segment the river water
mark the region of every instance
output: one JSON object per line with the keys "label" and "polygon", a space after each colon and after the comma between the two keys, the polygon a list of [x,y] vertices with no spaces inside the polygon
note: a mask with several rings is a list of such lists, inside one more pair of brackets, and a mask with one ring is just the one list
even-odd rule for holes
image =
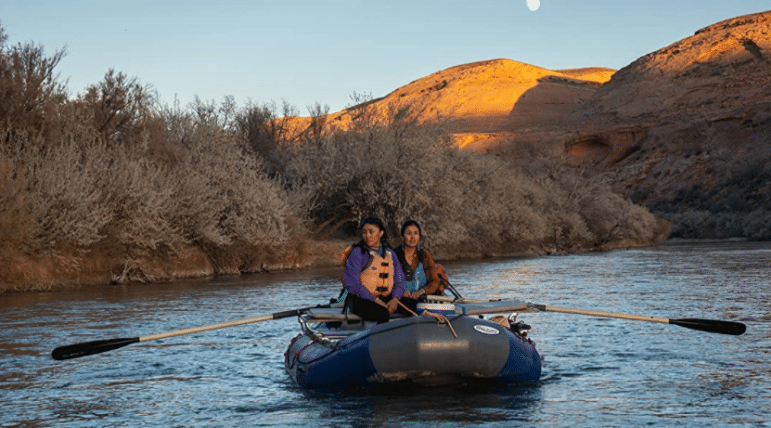
{"label": "river water", "polygon": [[654,248],[577,255],[446,263],[450,279],[466,298],[513,298],[546,305],[673,318],[710,318],[744,322],[749,329],[742,337],[707,333],[671,325],[553,313],[523,313],[518,317],[534,327],[530,333],[544,359],[542,381],[525,387],[417,389],[332,392],[304,391],[295,385],[283,368],[283,351],[300,329],[295,317],[136,344],[102,354],[55,362],[49,355],[56,346],[92,340],[140,336],[252,317],[322,303],[338,293],[338,269],[219,278],[144,285],[116,286],[77,291],[0,295],[0,426],[113,427],[117,426],[202,427],[269,426],[385,427],[467,426],[512,427],[704,426],[739,427],[771,426],[771,243],[723,242],[669,242]]}

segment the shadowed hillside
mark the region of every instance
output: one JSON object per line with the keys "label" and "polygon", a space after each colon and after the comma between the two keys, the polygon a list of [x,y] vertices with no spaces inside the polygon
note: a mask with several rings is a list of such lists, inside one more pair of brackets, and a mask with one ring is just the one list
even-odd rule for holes
{"label": "shadowed hillside", "polygon": [[580,137],[565,140],[565,153],[571,162],[592,165],[609,176],[617,190],[625,193],[632,199],[674,222],[673,236],[710,238],[741,237],[771,240],[771,71],[771,11],[726,20],[699,30],[693,35],[643,57],[620,70],[565,121],[565,127],[574,129]]}

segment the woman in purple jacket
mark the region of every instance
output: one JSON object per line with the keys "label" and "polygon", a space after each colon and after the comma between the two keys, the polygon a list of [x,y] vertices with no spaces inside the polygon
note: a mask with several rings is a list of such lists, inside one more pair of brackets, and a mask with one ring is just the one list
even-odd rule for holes
{"label": "woman in purple jacket", "polygon": [[[404,293],[404,274],[397,257],[393,250],[388,246],[384,223],[377,217],[368,217],[361,221],[362,240],[353,246],[346,260],[343,281],[345,287],[348,291],[346,305],[354,314],[358,315],[364,319],[384,323],[390,319],[390,315],[397,311],[405,314],[410,313],[398,304]],[[414,311],[417,302],[412,299],[405,299],[401,303]]]}

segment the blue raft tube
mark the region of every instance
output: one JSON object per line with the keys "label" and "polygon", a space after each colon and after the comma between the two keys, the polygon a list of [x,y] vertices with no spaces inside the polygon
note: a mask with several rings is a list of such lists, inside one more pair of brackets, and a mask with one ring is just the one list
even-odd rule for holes
{"label": "blue raft tube", "polygon": [[[334,389],[372,386],[405,382],[429,386],[463,383],[482,383],[494,385],[519,385],[537,382],[541,374],[541,359],[532,340],[526,336],[529,326],[516,320],[516,312],[527,310],[527,304],[517,301],[502,301],[465,303],[439,302],[417,304],[419,316],[404,317],[396,316],[388,323],[378,324],[363,320],[354,314],[343,312],[342,307],[314,308],[298,317],[302,330],[291,342],[285,354],[286,369],[299,386],[314,389]],[[483,317],[494,313],[511,313],[503,324]]]}

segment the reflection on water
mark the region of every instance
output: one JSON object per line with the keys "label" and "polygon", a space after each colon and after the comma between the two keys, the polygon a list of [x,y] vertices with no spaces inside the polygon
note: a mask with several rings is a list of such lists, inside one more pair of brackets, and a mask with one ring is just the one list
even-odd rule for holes
{"label": "reflection on water", "polygon": [[771,244],[735,242],[680,242],[654,248],[569,256],[445,263],[454,285],[467,297],[512,298],[549,305],[675,318],[708,318],[737,320],[748,324],[748,333],[739,337],[705,333],[669,325],[553,313],[527,313],[519,316],[534,328],[530,333],[544,359],[542,380],[536,385],[512,388],[487,388],[476,385],[441,389],[393,389],[322,393],[300,390],[283,370],[283,352],[299,326],[290,318],[132,345],[103,354],[60,362],[50,359],[53,347],[82,341],[146,335],[252,317],[323,302],[339,292],[338,269],[173,282],[162,284],[105,287],[95,290],[2,296],[0,307],[0,426],[236,426],[240,425],[391,426],[637,426],[646,425],[689,426],[764,426],[771,404],[771,307],[770,302]]}

